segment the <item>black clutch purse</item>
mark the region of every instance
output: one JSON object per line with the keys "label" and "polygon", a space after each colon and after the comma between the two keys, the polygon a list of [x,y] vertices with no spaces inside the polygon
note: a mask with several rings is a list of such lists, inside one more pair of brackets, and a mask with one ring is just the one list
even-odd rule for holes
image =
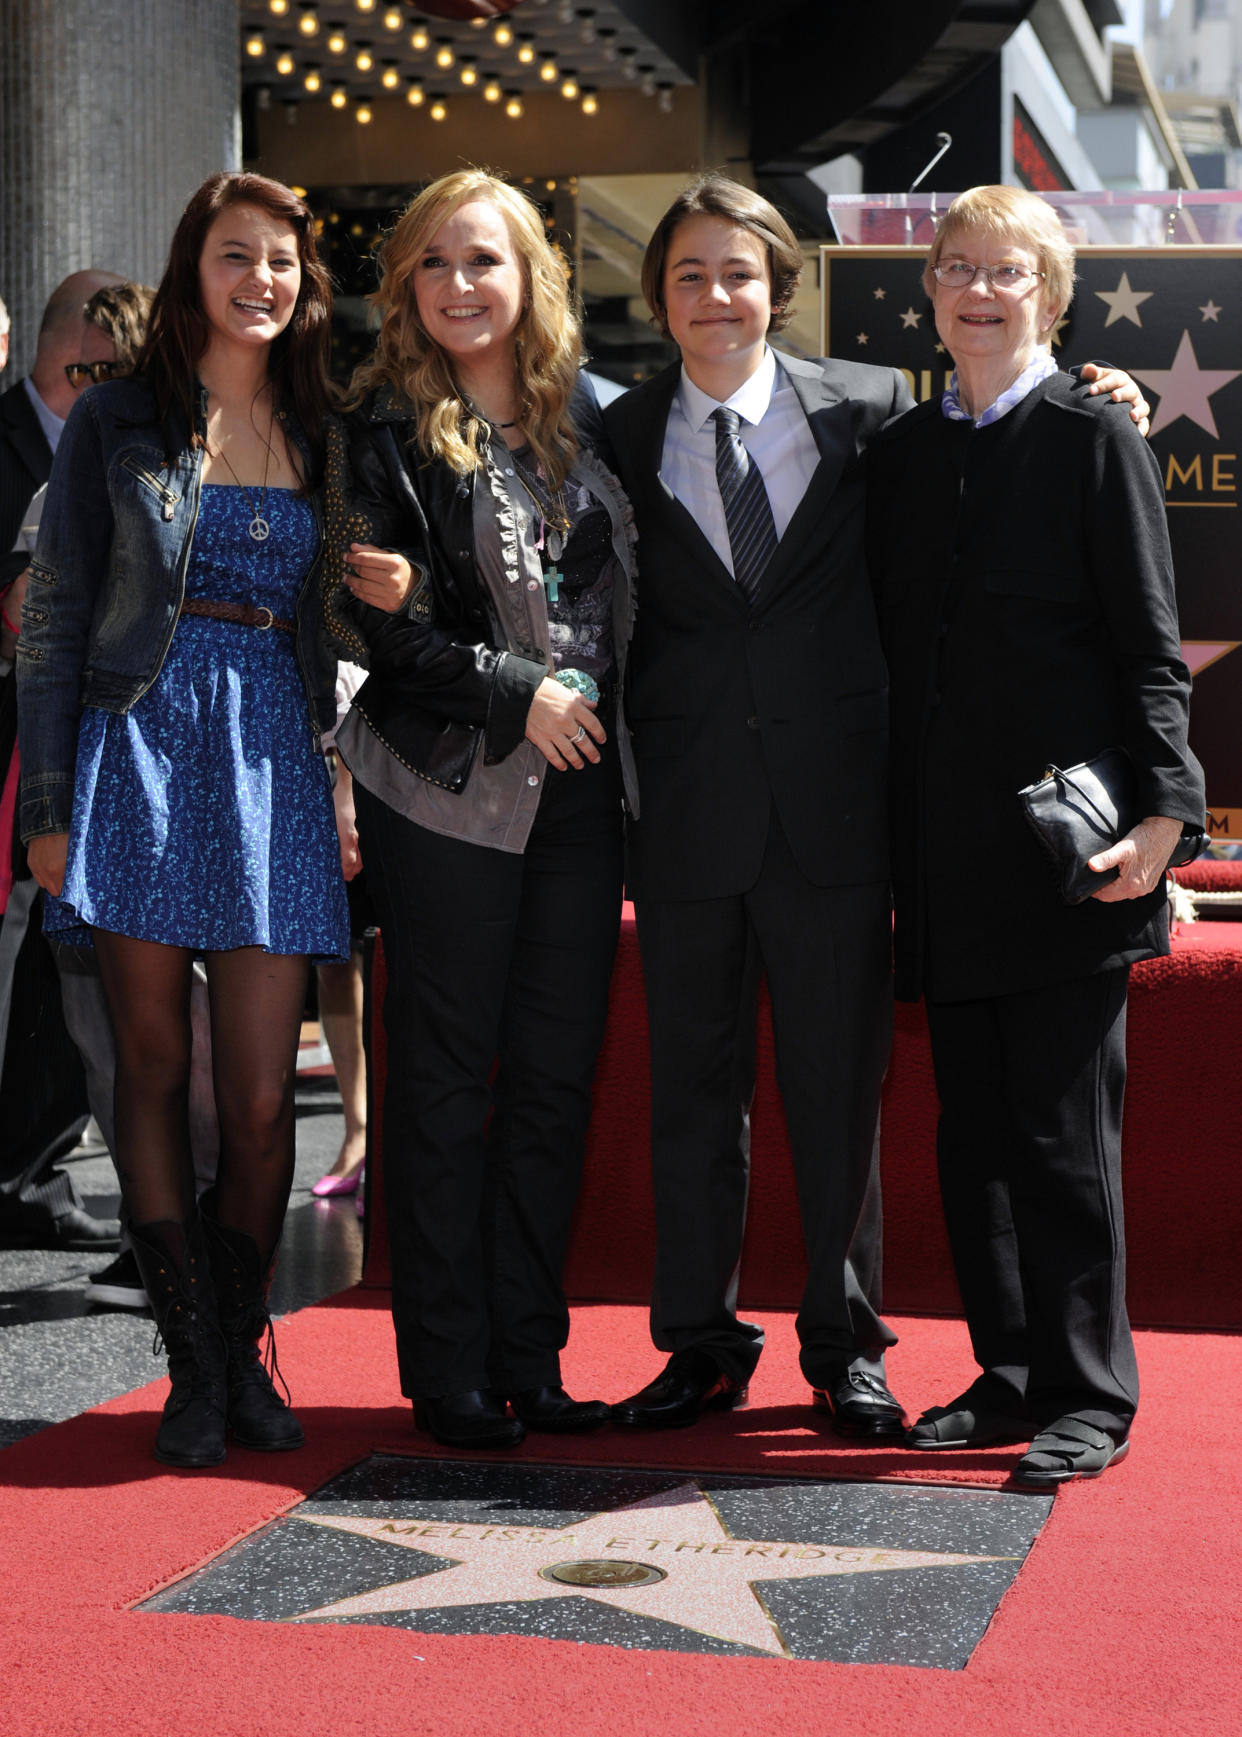
{"label": "black clutch purse", "polygon": [[[1093,759],[1064,770],[1051,765],[1040,780],[1017,792],[1029,824],[1053,863],[1063,901],[1072,905],[1081,904],[1099,888],[1120,877],[1117,868],[1098,873],[1087,868],[1088,860],[1126,835],[1140,821],[1133,764],[1125,751],[1119,748],[1107,750]],[[1202,850],[1206,838],[1201,828],[1187,827],[1167,866],[1178,866],[1191,860]]]}

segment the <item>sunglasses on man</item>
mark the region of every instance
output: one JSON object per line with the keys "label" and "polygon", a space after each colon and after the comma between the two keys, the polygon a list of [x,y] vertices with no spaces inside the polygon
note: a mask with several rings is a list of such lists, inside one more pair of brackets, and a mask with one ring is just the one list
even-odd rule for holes
{"label": "sunglasses on man", "polygon": [[82,362],[69,363],[64,366],[64,371],[69,382],[75,390],[86,384],[87,380],[97,384],[112,378],[120,365],[114,360],[104,360],[90,363]]}

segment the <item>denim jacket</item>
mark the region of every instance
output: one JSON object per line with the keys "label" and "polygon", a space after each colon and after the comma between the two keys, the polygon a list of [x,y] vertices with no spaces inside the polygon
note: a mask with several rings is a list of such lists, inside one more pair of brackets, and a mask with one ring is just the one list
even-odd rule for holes
{"label": "denim jacket", "polygon": [[[168,463],[151,393],[141,380],[124,380],[91,387],[73,407],[59,443],[23,610],[17,661],[21,766],[20,832],[23,839],[69,829],[80,713],[88,705],[123,714],[151,687],[160,673],[178,619],[198,513],[203,453],[186,439],[172,464]],[[323,636],[317,590],[321,561],[317,555],[298,598],[296,649],[315,737],[333,725],[336,654]],[[198,429],[205,434],[206,394],[199,388]],[[317,523],[321,523],[320,501],[311,496]]]}

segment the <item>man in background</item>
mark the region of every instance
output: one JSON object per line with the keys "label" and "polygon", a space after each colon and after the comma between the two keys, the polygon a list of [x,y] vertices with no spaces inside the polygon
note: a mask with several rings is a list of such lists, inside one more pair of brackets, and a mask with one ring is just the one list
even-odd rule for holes
{"label": "man in background", "polygon": [[32,373],[0,396],[0,774],[0,1100],[0,1245],[90,1251],[117,1247],[118,1221],[97,1219],[86,1211],[69,1174],[58,1163],[77,1146],[89,1116],[82,1062],[66,1028],[55,962],[41,931],[41,905],[13,826],[17,779],[15,682],[12,666],[29,555],[29,533],[23,535],[33,497],[47,480],[64,421],[94,366],[114,363],[114,338],[86,317],[87,302],[96,291],[125,281],[106,270],[73,273],[54,289],[43,315]]}

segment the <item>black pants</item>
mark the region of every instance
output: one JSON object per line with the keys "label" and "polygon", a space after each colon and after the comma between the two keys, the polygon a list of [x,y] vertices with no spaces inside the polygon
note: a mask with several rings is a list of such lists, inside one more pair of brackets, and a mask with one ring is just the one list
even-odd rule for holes
{"label": "black pants", "polygon": [[748,1379],[763,1343],[759,1328],[736,1317],[737,1274],[745,1222],[748,1180],[748,1110],[754,1075],[754,984],[758,964],[766,974],[773,1014],[777,1073],[792,1150],[809,1271],[797,1320],[803,1373],[818,1386],[847,1366],[867,1359],[876,1366],[895,1337],[879,1316],[881,1245],[877,1128],[880,1094],[891,1041],[891,923],[887,885],[820,888],[801,875],[774,814],[764,861],[756,886],[734,897],[680,902],[643,900],[636,907],[651,1030],[653,1176],[658,1240],[651,1331],[660,1350],[703,1347],[735,1378]]}
{"label": "black pants", "polygon": [[78,1144],[89,1115],[82,1062],[66,1028],[54,957],[41,931],[42,899],[32,881],[25,879],[14,883],[8,909],[0,921],[0,999],[8,1015],[0,1021],[0,1230],[43,1230],[51,1220],[82,1203],[70,1175],[57,1164]]}
{"label": "black pants", "polygon": [[505,1393],[560,1381],[559,1356],[569,1333],[562,1274],[590,1114],[593,1071],[604,1028],[619,925],[622,869],[620,783],[614,750],[596,767],[546,775],[533,831],[522,856],[449,838],[415,825],[357,785],[359,837],[380,919],[388,978],[384,1009],[388,1056],[383,1122],[384,1182],[392,1257],[393,1306],[402,1390],[409,1398],[432,1397],[489,1387]]}
{"label": "black pants", "polygon": [[1073,1414],[1118,1437],[1124,1435],[1138,1403],[1138,1376],[1126,1309],[1121,1170],[1121,1130],[1125,1075],[1125,1012],[1128,969],[1124,967],[1049,988],[961,1003],[927,1005],[940,1110],[938,1161],[946,1221],[976,1359],[1038,1427]]}

